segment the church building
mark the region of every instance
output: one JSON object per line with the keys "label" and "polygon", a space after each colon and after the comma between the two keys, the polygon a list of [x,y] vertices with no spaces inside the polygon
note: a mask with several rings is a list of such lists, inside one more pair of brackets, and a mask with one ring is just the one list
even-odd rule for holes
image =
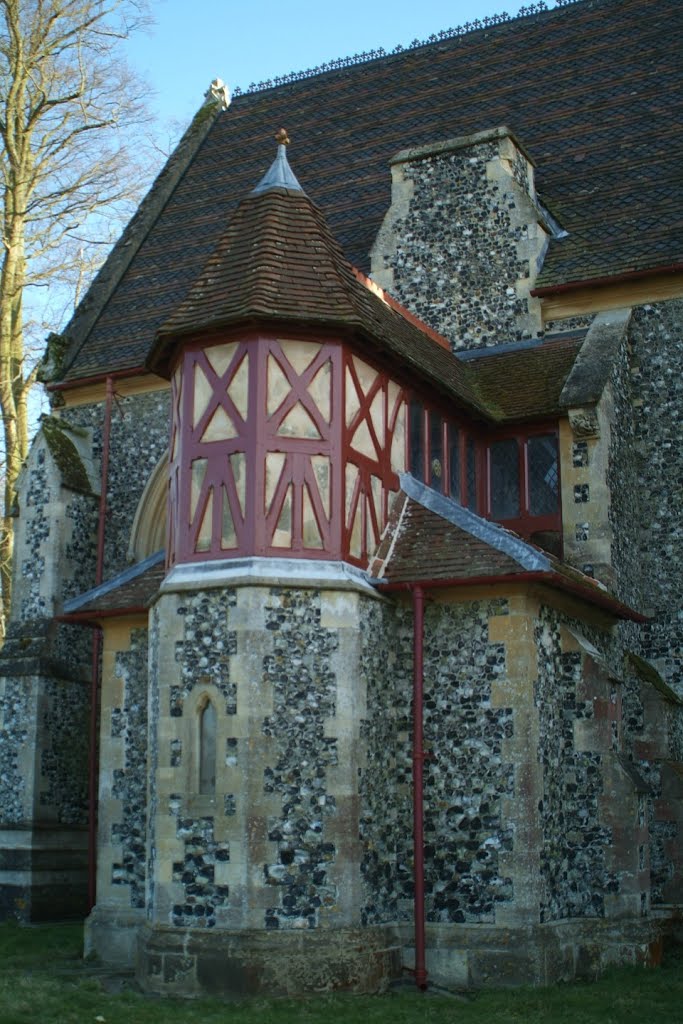
{"label": "church building", "polygon": [[658,963],[665,943],[683,939],[683,217],[682,212],[683,10],[678,0],[556,0],[446,31],[391,53],[372,52],[232,93],[218,80],[61,335],[50,336],[40,372],[51,401],[18,483],[12,616],[0,657],[0,916],[27,922],[82,917],[87,950],[157,994],[284,995],[337,990],[380,992],[402,975],[456,989],[592,977],[612,963]]}

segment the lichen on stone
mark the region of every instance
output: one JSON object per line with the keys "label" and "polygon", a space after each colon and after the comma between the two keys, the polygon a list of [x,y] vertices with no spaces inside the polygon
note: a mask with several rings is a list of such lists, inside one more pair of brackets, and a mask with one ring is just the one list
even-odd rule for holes
{"label": "lichen on stone", "polygon": [[52,332],[47,336],[45,350],[37,371],[37,378],[39,382],[46,384],[58,379],[61,375],[64,359],[67,347],[67,339],[62,335]]}
{"label": "lichen on stone", "polygon": [[64,485],[72,490],[91,495],[92,489],[87,472],[75,444],[69,434],[74,432],[74,427],[67,427],[55,417],[44,416],[41,423],[42,432],[51,455],[60,473]]}

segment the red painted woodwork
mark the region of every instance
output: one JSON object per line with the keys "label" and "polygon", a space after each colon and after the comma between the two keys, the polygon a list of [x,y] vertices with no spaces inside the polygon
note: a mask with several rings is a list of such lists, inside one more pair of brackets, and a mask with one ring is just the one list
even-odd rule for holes
{"label": "red painted woodwork", "polygon": [[[379,544],[399,482],[398,473],[408,466],[410,450],[408,403],[411,398],[423,434],[414,454],[421,459],[423,481],[467,505],[468,485],[468,452],[472,444],[476,468],[476,512],[491,516],[487,447],[495,438],[427,403],[338,340],[252,333],[241,338],[190,344],[182,351],[173,379],[168,531],[168,565],[252,555],[345,560],[364,568]],[[553,425],[545,424],[532,431],[495,433],[496,440],[514,436],[519,442],[520,517],[504,524],[529,537],[533,531],[559,529],[560,511],[546,516],[530,516],[525,439],[532,434],[553,433]],[[196,410],[195,397],[201,390],[205,398]],[[459,466],[449,465],[457,449]],[[457,444],[449,444],[454,430],[458,431]]]}
{"label": "red painted woodwork", "polygon": [[[252,334],[239,340],[188,345],[181,354],[172,383],[173,414],[171,436],[168,549],[169,564],[251,555],[341,559],[365,566],[386,524],[392,496],[399,488],[397,472],[391,467],[392,446],[406,400],[406,392],[366,361],[355,360],[338,339],[311,342],[312,357],[308,363],[302,338]],[[249,406],[240,410],[228,391],[242,372]],[[195,378],[203,373],[210,396],[205,408],[195,409]],[[212,440],[204,436],[217,415],[233,436]],[[224,351],[220,372],[211,363],[219,346],[235,345],[229,364]],[[309,436],[291,436],[291,415],[308,425]],[[234,539],[228,544],[223,536],[224,512],[233,521]],[[290,542],[284,545],[277,527],[285,520],[291,524]],[[405,468],[405,441],[399,435],[400,469]],[[244,482],[236,478],[234,463],[243,459]],[[202,524],[210,515],[211,527],[202,543]],[[347,465],[353,478],[350,494],[346,495]],[[357,407],[347,424],[347,399]],[[273,401],[273,381],[276,377],[280,402]],[[192,486],[193,467],[202,484]],[[366,451],[357,449],[362,434]],[[353,525],[358,516],[354,551]],[[300,358],[289,361],[294,350]]]}
{"label": "red painted woodwork", "polygon": [[[288,361],[282,342],[299,340],[252,335],[241,339],[228,366],[218,374],[209,361],[215,345],[201,347],[195,344],[184,349],[173,382],[173,415],[169,499],[169,563],[199,561],[248,555],[273,555],[340,559],[343,555],[341,544],[342,465],[340,455],[340,421],[342,405],[341,346],[337,341],[324,342],[302,373]],[[296,406],[304,410],[319,437],[291,437],[277,433]],[[268,413],[268,358],[273,358],[289,388],[279,406]],[[329,364],[329,422],[307,389],[325,364]],[[197,419],[194,407],[194,381],[198,366],[211,386],[211,400]],[[284,547],[274,542],[274,534],[288,495],[291,501],[291,546]],[[244,417],[228,393],[236,374],[245,370],[248,408]],[[219,409],[231,425],[233,437],[208,441],[203,435]],[[310,505],[320,538],[318,545],[307,546],[304,537],[303,508],[305,499]],[[311,459],[318,456],[329,462],[329,502],[324,501]],[[270,452],[282,457],[278,481],[270,496],[266,486],[266,460]],[[203,518],[212,502],[212,526],[207,546],[202,550],[198,544]],[[195,463],[206,467],[199,491],[192,502],[192,468]],[[222,541],[224,510],[229,512],[234,528],[234,543]],[[230,459],[243,458],[245,479],[241,487]]]}
{"label": "red painted woodwork", "polygon": [[[345,352],[345,409],[343,439],[343,454],[345,466],[345,499],[344,548],[346,558],[351,562],[365,567],[376,548],[386,525],[392,497],[399,489],[398,475],[391,465],[392,445],[399,418],[406,415],[407,393],[396,385],[386,373],[375,370],[364,360],[355,360],[351,352]],[[374,374],[373,382],[363,385],[358,371],[359,362]],[[358,449],[358,436],[362,429],[371,452],[363,452]],[[346,409],[352,399],[360,406],[347,424]],[[403,445],[401,470],[407,467],[405,441]],[[354,543],[354,526],[358,516],[359,542]],[[372,479],[377,481],[377,497],[373,494]],[[355,467],[350,474],[349,467]]]}

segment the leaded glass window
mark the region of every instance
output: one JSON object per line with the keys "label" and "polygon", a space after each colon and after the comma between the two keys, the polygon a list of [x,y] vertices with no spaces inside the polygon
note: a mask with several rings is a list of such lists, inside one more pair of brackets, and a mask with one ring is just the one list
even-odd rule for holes
{"label": "leaded glass window", "polygon": [[492,443],[489,450],[490,466],[490,492],[491,514],[493,518],[502,520],[516,518],[520,515],[519,447],[517,439],[511,438]]}
{"label": "leaded glass window", "polygon": [[410,436],[409,440],[410,450],[410,470],[414,477],[420,481],[424,481],[424,409],[421,403],[411,400],[409,409],[410,423]]}
{"label": "leaded glass window", "polygon": [[548,515],[557,512],[559,491],[558,454],[556,435],[549,434],[528,438],[527,447],[529,509],[530,515]]}
{"label": "leaded glass window", "polygon": [[448,432],[448,452],[450,496],[455,500],[459,502],[461,499],[461,469],[460,446],[460,434],[459,430],[451,425],[449,425]]}
{"label": "leaded glass window", "polygon": [[477,507],[477,478],[476,455],[476,449],[474,440],[468,438],[466,450],[466,475],[467,497],[467,506],[471,511],[476,511]]}
{"label": "leaded glass window", "polygon": [[431,411],[429,419],[430,425],[430,481],[431,487],[438,491],[443,491],[444,486],[443,473],[443,422],[440,416]]}
{"label": "leaded glass window", "polygon": [[215,709],[211,701],[209,699],[200,711],[199,724],[199,794],[210,795],[215,794],[216,778],[216,737],[217,719]]}

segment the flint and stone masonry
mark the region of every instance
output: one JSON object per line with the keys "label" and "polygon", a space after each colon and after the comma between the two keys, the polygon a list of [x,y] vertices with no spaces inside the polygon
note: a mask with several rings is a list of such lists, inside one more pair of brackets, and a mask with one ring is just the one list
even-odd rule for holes
{"label": "flint and stone masonry", "polygon": [[[174,417],[183,443],[200,439],[234,466],[208,500],[200,479],[204,455],[188,457],[185,498],[194,515],[203,500],[207,536],[195,536],[155,593],[87,618],[86,627],[58,622],[66,603],[94,586],[105,411],[102,384],[75,387],[43,423],[18,485],[14,611],[0,661],[0,914],[25,920],[85,913],[85,837],[91,626],[102,627],[97,898],[86,923],[86,948],[110,965],[133,970],[152,994],[285,995],[332,990],[379,991],[415,963],[412,759],[414,624],[409,589],[390,591],[344,562],[315,574],[327,552],[297,549],[293,521],[307,501],[309,528],[326,517],[343,474],[336,448],[320,459],[320,429],[338,425],[367,496],[350,523],[353,485],[338,503],[342,532],[362,534],[369,555],[389,517],[396,466],[407,468],[409,417],[392,420],[390,394],[406,389],[405,409],[422,367],[402,362],[385,337],[379,351],[345,323],[342,340],[358,378],[357,407],[341,408],[341,378],[314,377],[309,353],[326,344],[315,321],[273,327],[260,411],[232,362],[239,347],[262,343],[231,322],[226,334],[168,336],[168,360],[149,365],[171,374],[181,346],[214,354],[211,382],[193,369],[175,380]],[[459,351],[540,345],[545,335],[573,332],[584,340],[547,425],[557,435],[563,559],[548,574],[515,571],[484,584],[467,574],[424,588],[425,906],[428,975],[451,988],[590,978],[611,963],[652,962],[683,901],[683,623],[680,423],[683,406],[683,300],[633,304],[627,289],[568,311],[533,294],[562,232],[536,194],[534,160],[507,127],[457,136],[457,110],[430,143],[402,150],[391,159],[392,199],[370,252],[373,279]],[[172,390],[143,367],[142,352],[134,383],[113,404],[103,564],[106,585],[162,544]],[[247,442],[282,409],[289,410],[273,433],[263,490],[280,488],[283,558],[255,558],[230,546]],[[479,471],[464,446],[447,457],[478,481],[480,516],[487,516],[482,441],[502,426],[491,395],[491,420],[469,423],[481,447]],[[172,207],[187,175],[175,165],[140,214],[145,234]],[[438,454],[432,482],[439,486],[446,446],[445,416],[468,418],[455,401],[421,422]],[[205,109],[196,128],[215,160],[218,136]],[[289,443],[300,468],[286,481],[273,470]],[[393,443],[401,457],[383,482],[373,474]],[[131,236],[113,257],[137,272]],[[475,562],[486,546],[476,531],[468,539]],[[470,397],[482,418],[489,407],[475,386]],[[494,561],[509,568],[509,533]],[[259,491],[243,519],[266,507]],[[205,412],[187,413],[192,390]],[[211,401],[217,420],[199,427]]]}
{"label": "flint and stone masonry", "polygon": [[533,163],[507,128],[498,128],[403,152],[392,160],[392,201],[372,250],[372,277],[424,321],[449,339],[454,349],[485,347],[512,340],[536,337],[542,333],[540,303],[530,295],[549,236],[535,194]]}
{"label": "flint and stone masonry", "polygon": [[[345,987],[366,990],[381,987],[401,966],[396,929],[360,919],[363,847],[359,837],[358,775],[365,751],[359,728],[367,698],[359,624],[365,612],[373,615],[378,599],[367,591],[254,586],[163,593],[156,604],[150,685],[151,703],[158,712],[150,722],[149,748],[155,756],[150,781],[151,842],[148,846],[151,897],[137,974],[151,992],[203,991],[292,993]],[[202,771],[207,749],[215,762],[215,777]],[[205,725],[209,705],[215,713],[215,727]]]}

